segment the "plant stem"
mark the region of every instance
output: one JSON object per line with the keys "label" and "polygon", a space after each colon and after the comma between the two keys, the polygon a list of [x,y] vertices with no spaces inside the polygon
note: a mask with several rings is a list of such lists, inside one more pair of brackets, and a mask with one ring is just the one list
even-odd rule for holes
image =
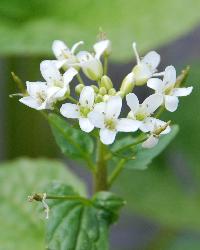
{"label": "plant stem", "polygon": [[106,55],[104,56],[104,60],[103,71],[104,75],[107,75],[108,65],[108,56]]}
{"label": "plant stem", "polygon": [[104,144],[102,143],[101,142],[99,138],[97,140],[97,167],[96,171],[94,175],[94,191],[96,192],[100,191],[107,190],[108,186],[107,181],[107,167],[105,157],[105,149],[106,149]]}
{"label": "plant stem", "polygon": [[76,76],[80,84],[86,85],[84,83],[84,82],[81,77],[79,73],[76,75]]}
{"label": "plant stem", "polygon": [[68,99],[74,103],[77,104],[77,100],[71,96],[67,96]]}
{"label": "plant stem", "polygon": [[116,179],[119,175],[123,169],[125,165],[126,161],[125,159],[121,159],[113,171],[108,179],[108,187],[112,187],[111,186]]}

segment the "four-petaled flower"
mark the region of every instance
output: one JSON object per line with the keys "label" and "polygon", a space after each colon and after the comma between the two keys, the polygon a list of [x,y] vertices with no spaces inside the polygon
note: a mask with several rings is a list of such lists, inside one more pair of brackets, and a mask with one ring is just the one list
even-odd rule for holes
{"label": "four-petaled flower", "polygon": [[136,48],[136,44],[135,41],[132,45],[136,58],[137,64],[132,70],[135,80],[135,84],[138,85],[143,85],[148,79],[152,77],[157,70],[157,68],[160,62],[160,56],[157,52],[153,51],[151,51],[148,53],[141,59],[140,58]]}
{"label": "four-petaled flower", "polygon": [[189,95],[192,91],[193,87],[181,88],[177,88],[176,85],[176,71],[174,67],[172,66],[168,66],[165,70],[163,80],[156,78],[152,78],[148,80],[147,85],[149,87],[155,90],[156,93],[161,95],[162,96],[165,107],[168,111],[173,112],[177,109],[179,101],[178,98],[180,96],[185,96]]}
{"label": "four-petaled flower", "polygon": [[95,94],[93,88],[89,86],[87,86],[83,88],[80,94],[79,103],[77,104],[67,103],[62,105],[60,111],[63,116],[67,118],[79,119],[79,124],[81,129],[86,132],[90,132],[94,129],[94,125],[92,124],[88,118],[88,114],[93,110]]}
{"label": "four-petaled flower", "polygon": [[107,102],[103,102],[96,104],[93,111],[89,113],[89,118],[91,122],[95,127],[100,128],[100,138],[101,142],[108,145],[113,143],[115,139],[117,132],[133,132],[137,130],[138,130],[139,125],[138,121],[135,121],[131,119],[125,118],[119,118],[122,106],[122,100],[120,96],[112,96]]}
{"label": "four-petaled flower", "polygon": [[128,115],[128,117],[134,120],[137,120],[139,124],[139,129],[144,132],[152,131],[151,130],[153,126],[151,116],[155,111],[162,103],[162,97],[159,95],[155,94],[151,95],[144,100],[142,104],[140,104],[138,99],[136,95],[133,93],[131,93],[126,96],[127,105],[129,106],[131,110]]}

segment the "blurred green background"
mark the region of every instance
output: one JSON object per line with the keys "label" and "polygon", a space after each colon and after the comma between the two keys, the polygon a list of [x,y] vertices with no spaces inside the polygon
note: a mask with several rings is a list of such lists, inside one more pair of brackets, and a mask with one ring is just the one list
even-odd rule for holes
{"label": "blurred green background", "polygon": [[[167,114],[162,117],[180,123],[180,132],[169,148],[150,165],[147,171],[125,170],[114,189],[128,199],[128,203],[118,224],[113,227],[111,238],[112,250],[200,250],[200,244],[200,160],[199,147],[200,135],[199,131],[200,123],[200,84],[200,0],[170,0],[166,1],[158,0],[151,1],[147,0],[93,0],[62,0],[58,1],[44,0],[13,0],[9,1],[1,0],[0,6],[0,142],[0,158],[1,162],[0,179],[0,250],[29,249],[43,250],[43,228],[44,220],[35,206],[26,202],[26,196],[35,191],[39,191],[52,179],[61,179],[65,181],[76,181],[69,170],[65,171],[66,166],[56,161],[48,160],[43,158],[61,158],[60,152],[55,143],[48,125],[39,113],[24,106],[18,102],[17,98],[8,98],[8,95],[17,91],[9,72],[14,71],[24,80],[36,81],[40,79],[39,64],[42,59],[52,58],[51,47],[52,41],[56,39],[63,39],[70,47],[75,41],[85,40],[85,48],[89,49],[96,40],[97,34],[100,27],[105,31],[113,44],[113,53],[109,67],[109,73],[117,86],[125,75],[131,70],[134,61],[131,45],[132,41],[136,41],[141,53],[154,49],[161,53],[162,63],[159,70],[163,70],[166,65],[173,64],[179,71],[187,65],[191,65],[191,70],[187,85],[194,85],[194,90],[191,96],[181,99],[179,110],[172,114]],[[90,179],[87,172],[68,161],[69,168],[87,181],[90,188]],[[142,98],[145,94],[145,88],[138,93]],[[31,159],[41,157],[36,161]],[[15,160],[20,157],[25,158]]]}

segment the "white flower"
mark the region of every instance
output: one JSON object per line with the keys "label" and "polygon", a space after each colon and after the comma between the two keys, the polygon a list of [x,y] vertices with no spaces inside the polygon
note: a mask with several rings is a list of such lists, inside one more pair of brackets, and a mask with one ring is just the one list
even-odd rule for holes
{"label": "white flower", "polygon": [[111,52],[111,41],[109,40],[102,40],[94,44],[93,48],[94,48],[95,53],[95,57],[98,59],[100,59],[101,55],[106,54],[104,55],[109,55]]}
{"label": "white flower", "polygon": [[133,69],[132,71],[134,74],[135,80],[135,84],[138,85],[143,85],[148,79],[152,77],[157,70],[157,68],[160,62],[160,56],[157,52],[153,51],[150,52],[145,55],[144,58],[140,59],[139,55],[136,48],[136,43],[134,43],[132,44],[135,55],[136,56],[137,64]]}
{"label": "white flower", "polygon": [[28,106],[37,110],[49,109],[53,109],[53,105],[54,99],[51,98],[51,95],[54,94],[48,87],[45,82],[29,82],[27,81],[26,83],[28,96],[26,96],[20,99],[19,101],[24,104]]}
{"label": "white flower", "polygon": [[69,67],[73,66],[74,63],[77,63],[77,59],[75,53],[76,49],[81,45],[83,44],[83,41],[80,41],[74,44],[71,49],[68,48],[66,44],[62,41],[58,40],[55,40],[52,45],[52,49],[54,54],[58,61],[58,64],[57,64],[59,68],[63,66]]}
{"label": "white flower", "polygon": [[162,103],[162,98],[160,95],[154,94],[146,98],[142,104],[139,104],[139,101],[137,97],[134,93],[131,93],[126,96],[127,105],[130,107],[131,111],[129,113],[128,117],[139,122],[139,129],[144,132],[152,131],[151,130],[153,126],[150,118],[150,117],[154,112]]}
{"label": "white flower", "polygon": [[42,61],[40,65],[40,70],[43,77],[46,81],[48,86],[52,88],[52,92],[54,93],[54,96],[53,96],[55,99],[62,100],[65,96],[66,93],[69,92],[69,84],[72,80],[74,76],[78,73],[76,69],[72,68],[70,68],[62,75],[56,66],[55,61],[47,60],[43,61]]}
{"label": "white flower", "polygon": [[79,102],[78,104],[74,104],[68,103],[62,105],[60,111],[63,116],[67,118],[79,119],[79,124],[81,129],[86,132],[90,132],[93,130],[94,126],[90,121],[88,118],[88,115],[93,109],[95,95],[93,87],[87,86],[83,88],[80,94]]}
{"label": "white flower", "polygon": [[151,129],[149,137],[143,142],[142,147],[147,148],[151,148],[157,145],[160,136],[163,135],[167,134],[171,132],[171,129],[169,125],[165,122],[155,118],[150,118],[153,125],[153,128]]}
{"label": "white flower", "polygon": [[173,112],[177,109],[179,100],[178,99],[179,96],[185,96],[189,95],[192,91],[193,87],[181,88],[176,88],[175,84],[176,82],[176,71],[174,67],[172,66],[168,66],[165,70],[163,80],[156,78],[149,79],[147,83],[147,86],[155,90],[156,93],[161,95],[162,96],[164,105],[167,110]]}
{"label": "white flower", "polygon": [[82,51],[78,53],[77,56],[79,63],[78,65],[81,67],[84,73],[88,78],[92,80],[97,81],[102,77],[103,73],[103,69],[101,61],[90,53],[86,51]]}
{"label": "white flower", "polygon": [[118,118],[120,114],[122,106],[122,100],[120,96],[113,96],[106,102],[102,102],[95,105],[94,110],[90,112],[88,116],[91,122],[95,127],[100,128],[100,139],[102,143],[107,144],[111,144],[114,142],[117,132],[133,132],[137,130],[139,126],[138,122],[131,119],[125,118]]}

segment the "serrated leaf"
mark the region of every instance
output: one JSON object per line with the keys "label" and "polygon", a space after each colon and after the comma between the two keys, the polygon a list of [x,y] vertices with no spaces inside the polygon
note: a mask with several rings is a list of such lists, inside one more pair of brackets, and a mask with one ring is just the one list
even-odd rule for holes
{"label": "serrated leaf", "polygon": [[62,152],[64,154],[69,157],[77,159],[86,159],[91,158],[91,157],[93,150],[94,144],[93,146],[93,141],[89,134],[85,133],[79,129],[72,127],[67,121],[55,114],[50,114],[48,118],[49,121],[56,141]]}
{"label": "serrated leaf", "polygon": [[[84,40],[86,43],[86,50],[94,43],[99,27],[103,27],[113,42],[114,53],[113,58],[117,60],[127,60],[133,58],[131,51],[131,44],[135,39],[139,44],[140,48],[144,50],[157,46],[160,46],[165,43],[175,39],[180,35],[190,30],[197,25],[200,19],[199,13],[200,3],[198,0],[171,0],[165,1],[155,0],[153,3],[148,0],[122,0],[116,0],[108,1],[104,0],[91,2],[87,0],[73,1],[60,0],[58,5],[56,1],[44,0],[46,1],[29,0],[28,2],[24,0],[15,0],[9,1],[5,0],[1,0],[0,13],[0,35],[2,39],[0,41],[0,55],[23,54],[23,55],[38,54],[47,54],[51,53],[51,45],[53,40],[58,39],[63,39],[71,46],[75,41]],[[184,16],[184,22],[181,20]]]}
{"label": "serrated leaf", "polygon": [[[78,200],[71,200],[50,200],[48,201],[51,211],[47,226],[47,241],[48,249],[52,250],[56,249],[77,250],[108,250],[108,230],[109,226],[113,221],[113,214],[115,214],[123,204],[122,199],[108,192],[101,192],[94,197],[90,203]],[[51,188],[47,190],[52,194],[66,196],[77,195],[69,186],[59,183],[53,183]]]}
{"label": "serrated leaf", "polygon": [[30,203],[26,200],[28,196],[35,192],[44,192],[47,184],[53,180],[60,180],[74,187],[75,190],[83,195],[86,193],[85,187],[81,181],[76,177],[72,173],[68,168],[58,161],[42,159],[34,160],[25,158],[0,164],[0,197],[1,201],[0,206],[0,250],[14,250],[18,249],[23,250],[42,250],[45,248],[44,243],[44,226],[45,216],[43,210],[38,212],[39,205],[35,203]]}
{"label": "serrated leaf", "polygon": [[169,144],[175,137],[177,134],[179,130],[179,128],[177,125],[173,125],[171,128],[171,132],[169,134],[161,136],[161,137],[158,144],[154,147],[150,149],[146,149],[142,148],[141,144],[136,147],[135,158],[134,160],[130,160],[126,163],[125,167],[129,169],[138,169],[142,170],[147,168],[154,158],[158,156]]}

